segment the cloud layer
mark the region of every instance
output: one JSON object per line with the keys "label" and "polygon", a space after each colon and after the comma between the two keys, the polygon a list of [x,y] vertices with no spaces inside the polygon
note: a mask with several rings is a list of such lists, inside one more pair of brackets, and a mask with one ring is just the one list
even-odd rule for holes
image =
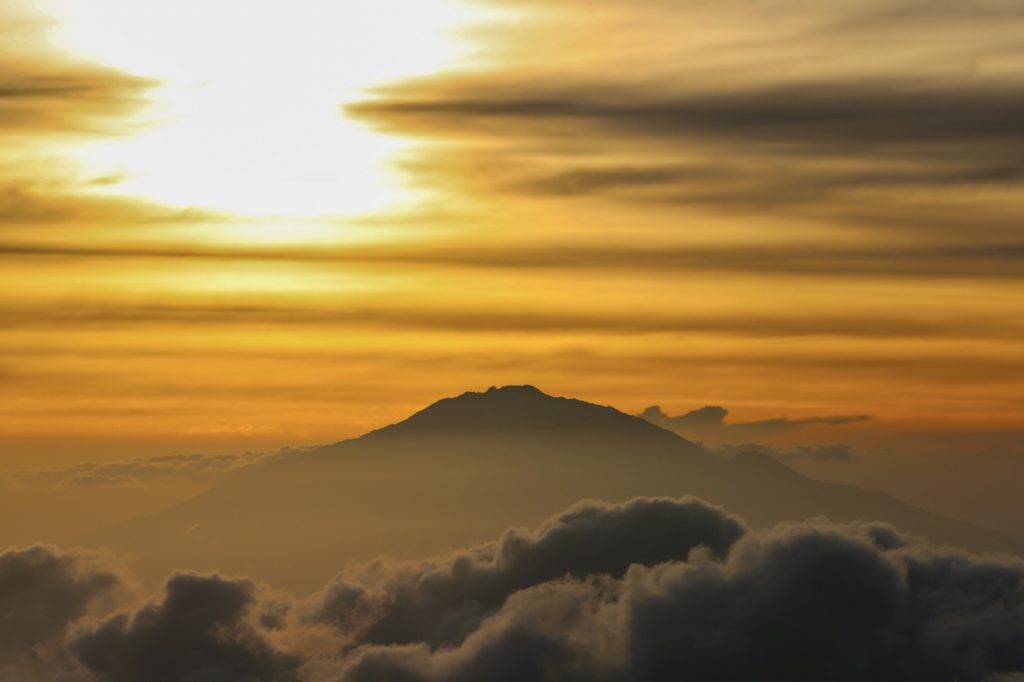
{"label": "cloud layer", "polygon": [[22,549],[9,549],[0,554],[0,681],[43,678],[71,665],[63,647],[64,639],[71,624],[112,598],[121,584],[118,574],[97,565],[88,557],[43,546],[35,546]]}
{"label": "cloud layer", "polygon": [[434,646],[459,643],[487,617],[495,613],[510,596],[523,589],[568,576],[583,578],[597,574],[620,578],[632,564],[653,565],[668,561],[683,561],[698,546],[720,559],[745,531],[742,522],[698,500],[640,499],[614,507],[599,503],[582,503],[547,521],[531,533],[511,529],[496,543],[462,553],[442,562],[403,566],[370,587],[340,579],[327,588],[322,602],[308,618],[334,623],[349,633],[357,633],[358,642],[385,644],[409,644],[425,641]]}
{"label": "cloud layer", "polygon": [[[673,679],[710,680],[994,680],[997,675],[1024,673],[1024,562],[1006,557],[974,555],[930,545],[880,523],[832,524],[821,519],[753,534],[724,510],[690,499],[637,499],[623,504],[579,503],[531,531],[509,530],[499,541],[428,562],[379,562],[336,579],[319,594],[298,601],[244,579],[181,572],[170,577],[160,597],[110,616],[83,619],[88,607],[118,585],[115,576],[78,567],[75,555],[41,547],[0,554],[0,624],[20,639],[1,651],[9,679],[53,679],[58,668],[66,680],[123,682],[172,680],[341,681],[605,680],[615,682]],[[39,678],[40,662],[51,666]]]}
{"label": "cloud layer", "polygon": [[457,647],[435,647],[425,635],[422,643],[403,646],[364,646],[351,652],[342,677],[349,680],[617,680],[626,681],[676,679],[711,680],[784,679],[809,680],[983,680],[994,674],[1024,671],[1021,643],[1024,636],[1024,565],[1015,560],[976,557],[919,544],[885,525],[863,523],[843,526],[816,522],[778,527],[768,534],[741,538],[723,562],[700,556],[648,566],[634,565],[619,579],[606,575],[546,582],[515,593]]}
{"label": "cloud layer", "polygon": [[112,682],[176,682],[182,680],[244,680],[254,682],[290,682],[299,680],[300,658],[276,650],[249,620],[256,597],[256,585],[246,580],[230,580],[215,576],[177,574],[168,580],[162,602],[147,604],[131,614],[119,614],[92,629],[77,633],[69,646],[80,661],[100,679]]}
{"label": "cloud layer", "polygon": [[22,486],[44,485],[57,488],[110,487],[131,487],[144,486],[147,482],[163,479],[213,480],[273,455],[273,453],[246,453],[238,455],[167,455],[114,462],[87,462],[67,467],[55,467],[18,470],[0,478],[0,483]]}

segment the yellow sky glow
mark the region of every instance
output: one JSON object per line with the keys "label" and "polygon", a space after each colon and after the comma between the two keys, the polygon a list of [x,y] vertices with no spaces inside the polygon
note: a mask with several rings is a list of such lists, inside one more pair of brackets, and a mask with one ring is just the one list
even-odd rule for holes
{"label": "yellow sky glow", "polygon": [[[972,424],[1004,434],[988,441],[993,450],[1018,432],[1024,398],[1021,127],[1017,10],[1000,1],[968,13],[947,2],[932,13],[894,12],[884,0],[807,2],[536,2],[525,0],[25,0],[0,5],[0,356],[0,439],[20,439],[0,468],[31,460],[31,451],[74,457],[45,438],[138,439],[164,451],[259,447],[338,439],[399,419],[432,399],[493,384],[525,383],[634,411],[659,402],[669,413],[722,404],[735,420],[871,413],[876,419],[813,436],[842,443],[855,436],[878,448],[890,423]],[[922,431],[920,451],[948,442]],[[807,430],[780,435],[801,444]]]}
{"label": "yellow sky glow", "polygon": [[[237,216],[345,216],[397,208],[418,198],[387,165],[410,143],[372,132],[361,124],[338,114],[341,106],[381,82],[429,73],[450,65],[465,49],[452,33],[469,17],[469,9],[455,0],[344,2],[309,0],[289,3],[186,0],[174,3],[131,0],[99,0],[87,3],[54,0],[50,9],[59,22],[53,39],[75,56],[158,81],[133,130],[124,136],[81,144],[76,151],[88,174],[118,178],[101,189],[108,194],[135,196],[170,205],[222,211]],[[307,227],[286,224],[254,227],[246,236],[301,240],[318,235]]]}

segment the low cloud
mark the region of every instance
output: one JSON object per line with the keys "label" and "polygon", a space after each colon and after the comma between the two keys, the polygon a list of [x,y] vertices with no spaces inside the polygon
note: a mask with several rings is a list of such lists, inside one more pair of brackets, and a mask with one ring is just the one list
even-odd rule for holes
{"label": "low cloud", "polygon": [[20,639],[0,641],[11,680],[58,679],[56,674],[32,677],[30,650],[63,662],[63,679],[85,682],[154,682],[186,680],[281,682],[463,682],[512,680],[638,682],[669,679],[962,680],[981,682],[1024,672],[1024,561],[999,555],[976,555],[932,545],[880,523],[834,524],[824,520],[785,524],[756,534],[723,510],[695,499],[641,499],[621,504],[581,502],[530,531],[509,529],[498,541],[431,561],[379,562],[333,580],[322,592],[300,601],[274,593],[248,579],[186,573],[171,575],[160,597],[122,612],[84,619],[89,606],[117,585],[116,577],[79,568],[73,556],[42,548],[0,554],[0,625]]}
{"label": "low cloud", "polygon": [[48,679],[73,666],[63,646],[64,637],[70,625],[96,608],[110,604],[122,583],[116,573],[102,566],[95,557],[45,546],[35,546],[21,549],[8,549],[0,554],[0,681]]}
{"label": "low cloud", "polygon": [[308,617],[312,621],[330,622],[366,643],[407,644],[424,641],[434,645],[459,643],[518,590],[568,576],[580,578],[593,575],[622,576],[633,563],[652,565],[668,561],[683,561],[700,546],[710,555],[721,558],[746,529],[741,521],[699,500],[639,499],[619,506],[587,501],[551,519],[532,532],[508,530],[499,542],[459,553],[443,561],[404,565],[371,580],[370,586],[340,578],[328,587],[321,602]]}
{"label": "low cloud", "polygon": [[1016,560],[974,557],[920,545],[884,525],[807,523],[780,527],[764,536],[749,536],[738,542],[725,561],[670,562],[651,567],[633,566],[621,580],[601,578],[552,582],[519,592],[458,647],[433,649],[428,646],[366,647],[353,653],[344,680],[564,680],[757,679],[898,680],[949,679],[976,680],[1024,669],[1024,592],[1021,587],[1024,565]]}
{"label": "low cloud", "polygon": [[264,637],[254,617],[254,606],[257,601],[255,584],[247,580],[179,573],[168,579],[162,601],[147,604],[134,612],[118,614],[95,627],[75,633],[69,648],[86,667],[105,682],[176,682],[183,680],[274,682],[297,682],[302,660],[297,656],[279,651]]}
{"label": "low cloud", "polygon": [[[279,453],[250,453],[235,455],[171,455],[101,463],[91,462],[68,467],[55,467],[16,471],[1,479],[9,484],[21,486],[43,485],[59,489],[67,489],[97,487],[143,487],[149,482],[168,479],[205,480],[214,480]],[[289,448],[281,451],[300,451],[306,448]]]}
{"label": "low cloud", "polygon": [[63,483],[63,487],[72,488],[105,487],[143,487],[140,480],[131,476],[122,475],[88,474],[77,475]]}
{"label": "low cloud", "polygon": [[806,460],[818,462],[852,462],[856,457],[852,445],[842,444],[826,444],[808,445],[774,448],[754,443],[737,445],[728,444],[717,447],[716,451],[727,456],[733,456],[748,453],[755,453],[768,456],[780,460]]}
{"label": "low cloud", "polygon": [[797,430],[809,425],[841,426],[863,422],[873,418],[869,415],[839,415],[798,418],[781,417],[747,422],[725,422],[729,412],[726,408],[718,406],[705,406],[678,416],[670,416],[655,404],[645,409],[639,416],[656,425],[675,431],[688,438],[715,443],[742,443],[749,440]]}

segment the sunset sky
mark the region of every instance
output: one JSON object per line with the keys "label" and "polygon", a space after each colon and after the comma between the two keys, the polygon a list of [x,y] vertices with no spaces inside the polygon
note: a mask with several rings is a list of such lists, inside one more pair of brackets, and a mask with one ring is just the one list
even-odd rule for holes
{"label": "sunset sky", "polygon": [[0,0],[0,682],[775,682],[1024,682],[1024,0]]}
{"label": "sunset sky", "polygon": [[439,397],[495,384],[526,383],[637,413],[655,403],[673,417],[707,405],[724,406],[733,423],[786,418],[797,425],[756,439],[778,445],[843,444],[872,457],[1024,454],[1024,354],[1024,8],[1014,0],[929,0],[540,2],[528,0],[251,3],[238,1],[10,0],[0,8],[0,470],[127,456],[256,450],[339,440],[399,419]]}

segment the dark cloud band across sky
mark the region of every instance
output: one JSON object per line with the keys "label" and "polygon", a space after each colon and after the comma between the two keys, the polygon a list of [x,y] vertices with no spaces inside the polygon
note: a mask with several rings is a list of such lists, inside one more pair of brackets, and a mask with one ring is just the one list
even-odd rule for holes
{"label": "dark cloud band across sky", "polygon": [[974,244],[970,246],[946,246],[931,248],[843,249],[797,244],[773,247],[694,247],[688,248],[582,247],[551,246],[540,248],[410,248],[332,250],[283,248],[247,249],[189,248],[181,246],[101,248],[85,246],[14,243],[0,245],[0,257],[58,259],[133,259],[277,262],[343,264],[372,267],[393,266],[450,267],[533,270],[537,269],[680,273],[701,272],[738,272],[787,277],[853,277],[876,276],[897,278],[940,279],[973,278],[1019,280],[1024,258],[1024,245],[1012,243]]}

